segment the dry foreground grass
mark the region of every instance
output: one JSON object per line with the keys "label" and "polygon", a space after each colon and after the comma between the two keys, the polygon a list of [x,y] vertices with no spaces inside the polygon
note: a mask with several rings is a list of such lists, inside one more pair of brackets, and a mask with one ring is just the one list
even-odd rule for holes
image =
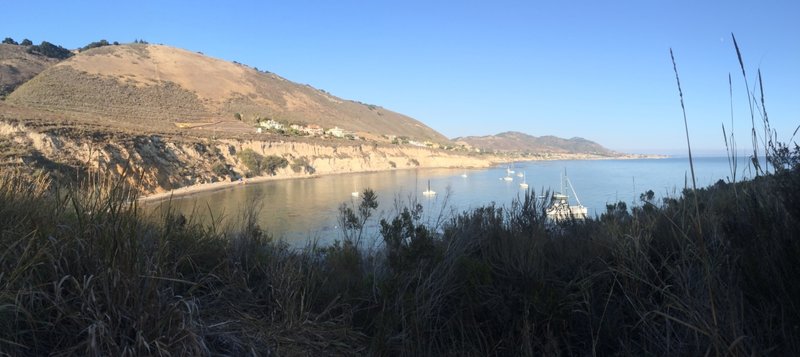
{"label": "dry foreground grass", "polygon": [[543,208],[531,195],[507,208],[487,206],[453,216],[434,228],[423,223],[421,208],[412,203],[393,218],[380,222],[381,249],[366,252],[360,245],[360,230],[375,208],[368,193],[359,206],[342,208],[346,240],[331,247],[310,246],[297,252],[275,242],[255,222],[255,211],[243,211],[239,225],[228,227],[201,223],[165,210],[148,216],[138,209],[130,191],[112,180],[84,189],[58,187],[43,178],[34,182],[5,173],[0,180],[0,352],[10,355],[306,355],[588,355],[796,354],[800,349],[800,240],[800,148],[773,157],[775,172],[744,183],[720,183],[658,204],[644,195],[642,205],[629,211],[621,204],[611,206],[600,218],[554,226],[546,223]]}

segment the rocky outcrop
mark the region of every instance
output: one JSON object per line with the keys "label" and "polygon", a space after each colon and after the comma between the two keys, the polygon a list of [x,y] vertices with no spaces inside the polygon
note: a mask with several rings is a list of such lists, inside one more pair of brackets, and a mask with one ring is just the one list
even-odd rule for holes
{"label": "rocky outcrop", "polygon": [[193,185],[235,180],[249,171],[236,153],[249,149],[263,156],[279,156],[291,163],[302,161],[314,170],[296,170],[292,165],[276,170],[274,177],[282,178],[305,177],[312,175],[362,172],[422,167],[482,167],[492,165],[489,160],[433,149],[410,146],[384,145],[362,142],[346,143],[338,142],[330,144],[284,141],[231,140],[213,140],[202,138],[174,138],[157,135],[137,136],[104,132],[89,132],[65,129],[37,130],[21,124],[0,122],[0,142],[15,146],[17,154],[3,158],[0,167],[21,166],[45,170],[54,174],[71,175],[91,174],[124,178],[130,185],[145,195],[163,192]]}

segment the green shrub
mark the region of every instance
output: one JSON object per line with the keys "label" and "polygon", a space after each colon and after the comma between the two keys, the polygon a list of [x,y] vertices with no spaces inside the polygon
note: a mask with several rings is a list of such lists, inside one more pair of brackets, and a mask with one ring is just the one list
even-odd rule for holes
{"label": "green shrub", "polygon": [[74,56],[72,52],[60,46],[55,45],[44,40],[40,45],[32,46],[28,48],[27,52],[33,54],[41,55],[52,58],[59,59],[65,59]]}
{"label": "green shrub", "polygon": [[216,175],[221,176],[228,176],[230,173],[230,171],[226,164],[219,162],[212,166],[212,170]]}
{"label": "green shrub", "polygon": [[94,48],[102,47],[111,45],[107,40],[103,39],[102,40],[94,42],[92,42],[81,48],[78,50],[81,52]]}
{"label": "green shrub", "polygon": [[275,175],[277,170],[283,168],[287,167],[289,164],[288,160],[279,156],[271,155],[263,158],[263,167],[266,172],[270,175]]}
{"label": "green shrub", "polygon": [[304,157],[300,157],[295,159],[294,159],[290,167],[296,173],[300,173],[298,172],[304,171],[309,174],[313,174],[316,170],[309,164],[308,158]]}
{"label": "green shrub", "polygon": [[237,158],[246,166],[250,174],[255,175],[259,175],[266,167],[264,163],[264,157],[251,149],[245,149],[236,153]]}

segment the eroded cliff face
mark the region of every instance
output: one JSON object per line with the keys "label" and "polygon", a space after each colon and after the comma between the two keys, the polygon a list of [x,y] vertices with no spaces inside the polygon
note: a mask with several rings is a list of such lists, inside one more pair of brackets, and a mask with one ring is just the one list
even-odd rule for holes
{"label": "eroded cliff face", "polygon": [[[262,156],[278,156],[286,159],[291,165],[276,170],[274,176],[280,178],[307,177],[311,175],[375,171],[421,167],[484,167],[492,164],[488,160],[431,149],[410,146],[378,145],[366,142],[335,143],[331,144],[283,141],[215,140],[200,138],[169,138],[156,135],[140,136],[112,133],[102,133],[60,129],[40,130],[13,123],[0,122],[0,146],[5,152],[0,158],[0,168],[21,167],[36,170],[43,170],[54,175],[78,177],[89,174],[124,178],[129,184],[143,194],[153,194],[198,184],[236,180],[249,170],[236,153],[249,149]],[[312,169],[307,170],[291,163],[302,162]]]}

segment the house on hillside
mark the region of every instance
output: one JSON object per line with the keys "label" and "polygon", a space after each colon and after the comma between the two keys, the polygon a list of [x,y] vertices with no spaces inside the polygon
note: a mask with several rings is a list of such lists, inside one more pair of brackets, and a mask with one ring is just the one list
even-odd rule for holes
{"label": "house on hillside", "polygon": [[314,124],[312,124],[307,126],[301,131],[303,131],[310,135],[315,136],[320,136],[324,134],[324,129],[318,125]]}
{"label": "house on hillside", "polygon": [[260,126],[268,130],[282,130],[284,129],[284,125],[278,122],[271,119],[268,120],[259,122],[259,126]]}
{"label": "house on hillside", "polygon": [[345,135],[350,134],[349,132],[336,126],[336,127],[327,130],[326,133],[332,136],[339,138],[343,138]]}

